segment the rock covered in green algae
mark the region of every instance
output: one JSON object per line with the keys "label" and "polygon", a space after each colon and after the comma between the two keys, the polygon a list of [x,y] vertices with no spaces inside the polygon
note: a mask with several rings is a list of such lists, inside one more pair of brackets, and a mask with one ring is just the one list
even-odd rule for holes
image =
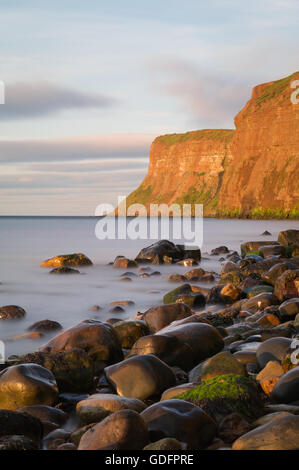
{"label": "rock covered in green algae", "polygon": [[248,378],[240,375],[228,374],[215,377],[207,380],[202,384],[187,392],[177,397],[178,398],[195,404],[204,410],[218,422],[219,422],[226,416],[234,412],[241,414],[246,419],[251,421],[261,416],[264,412],[264,406],[256,385]]}
{"label": "rock covered in green algae", "polygon": [[164,304],[168,304],[176,302],[181,302],[186,304],[190,307],[200,307],[204,306],[206,302],[204,295],[198,292],[194,292],[189,284],[184,284],[172,290],[164,295],[163,300]]}

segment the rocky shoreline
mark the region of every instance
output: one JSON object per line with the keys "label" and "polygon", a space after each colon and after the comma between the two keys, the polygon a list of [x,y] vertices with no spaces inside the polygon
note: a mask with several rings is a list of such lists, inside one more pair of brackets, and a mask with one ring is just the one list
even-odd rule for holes
{"label": "rocky shoreline", "polygon": [[[51,340],[37,351],[21,356],[10,357],[6,363],[0,365],[0,450],[198,450],[202,449],[265,450],[291,450],[299,447],[299,230],[288,230],[280,233],[277,241],[242,243],[239,254],[222,245],[212,250],[211,255],[219,258],[219,272],[208,272],[201,268],[201,252],[163,240],[141,250],[133,260],[118,255],[112,263],[121,280],[133,282],[135,276],[146,277],[159,276],[159,264],[178,265],[178,273],[169,275],[170,289],[158,305],[140,313],[136,304],[136,316],[125,320],[117,317],[132,300],[111,301],[111,318],[104,322],[94,319],[88,319],[64,331],[58,322],[44,319],[31,326],[28,335],[41,335],[45,332],[58,332]],[[81,266],[91,266],[93,262],[80,252],[72,255],[60,255],[42,262],[41,267],[51,269],[51,275],[79,274]],[[0,306],[0,321],[17,321],[27,314],[21,306]]]}

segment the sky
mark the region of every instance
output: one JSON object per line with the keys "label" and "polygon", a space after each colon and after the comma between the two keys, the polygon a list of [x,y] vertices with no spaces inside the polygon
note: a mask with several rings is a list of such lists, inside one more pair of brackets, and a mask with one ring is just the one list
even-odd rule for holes
{"label": "sky", "polygon": [[140,184],[147,171],[150,144],[157,135],[208,128],[234,128],[233,118],[248,100],[255,85],[284,77],[298,70],[298,34],[299,0],[253,0],[246,2],[231,0],[179,0],[109,0],[25,0],[0,0],[0,81],[5,85],[5,104],[0,104],[0,215],[94,215],[97,205],[104,203],[116,204],[118,196],[127,195]]}

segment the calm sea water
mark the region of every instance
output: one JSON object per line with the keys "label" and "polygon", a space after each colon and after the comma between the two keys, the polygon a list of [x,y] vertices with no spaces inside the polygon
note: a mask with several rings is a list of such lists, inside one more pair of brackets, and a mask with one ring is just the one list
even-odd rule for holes
{"label": "calm sea water", "polygon": [[[0,321],[0,339],[5,342],[6,356],[35,350],[49,340],[50,336],[39,339],[10,339],[14,336],[21,335],[34,322],[45,319],[56,320],[67,328],[86,318],[97,318],[103,321],[111,316],[126,319],[154,305],[161,304],[164,293],[174,287],[166,281],[170,273],[184,273],[187,269],[178,265],[155,267],[161,272],[161,276],[145,278],[133,278],[132,282],[120,282],[120,277],[124,270],[119,270],[108,265],[119,253],[133,259],[140,249],[152,243],[150,240],[98,240],[95,235],[96,219],[85,217],[0,217],[0,306],[12,304],[24,307],[27,313],[25,319],[13,321]],[[221,245],[226,245],[231,249],[238,250],[242,241],[276,239],[279,231],[291,228],[299,228],[299,221],[268,221],[204,219],[202,253],[209,253],[211,249]],[[80,268],[81,275],[60,276],[50,275],[48,269],[40,268],[40,262],[55,255],[83,251],[95,264],[88,268]],[[111,313],[109,302],[119,300],[131,300],[135,302],[135,306],[127,308],[124,313]],[[200,263],[203,269],[219,271],[218,257],[212,257],[204,254],[205,259]],[[96,304],[103,308],[95,313],[91,307]],[[266,230],[272,233],[272,237],[260,236]]]}

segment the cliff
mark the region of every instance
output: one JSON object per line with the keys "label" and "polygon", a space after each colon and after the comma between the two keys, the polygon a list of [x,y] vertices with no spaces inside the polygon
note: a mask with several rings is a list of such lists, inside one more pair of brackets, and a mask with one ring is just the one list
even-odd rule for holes
{"label": "cliff", "polygon": [[205,216],[274,217],[299,217],[299,104],[292,104],[290,97],[292,92],[291,83],[295,80],[299,80],[299,72],[284,79],[256,86],[253,90],[251,98],[235,118],[235,130],[205,130],[190,132],[183,134],[174,134],[157,137],[151,145],[148,173],[138,189],[127,197],[127,206],[133,203],[140,203],[149,208],[150,203],[203,203]]}

